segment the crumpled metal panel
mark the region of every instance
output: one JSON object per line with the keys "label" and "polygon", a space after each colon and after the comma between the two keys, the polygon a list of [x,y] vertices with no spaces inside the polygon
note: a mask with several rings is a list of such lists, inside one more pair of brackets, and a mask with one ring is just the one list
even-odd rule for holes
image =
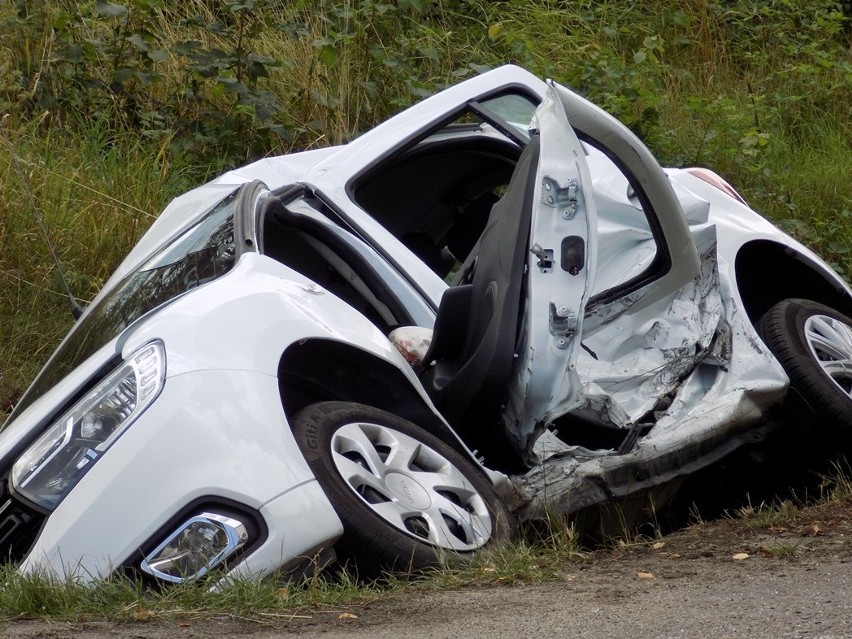
{"label": "crumpled metal panel", "polygon": [[587,352],[578,366],[586,394],[586,414],[618,428],[630,428],[638,417],[649,414],[654,426],[627,452],[620,454],[614,450],[588,450],[580,446],[569,446],[548,432],[538,440],[532,452],[539,463],[524,475],[511,478],[515,490],[513,506],[522,519],[570,513],[681,478],[721,458],[742,445],[763,438],[769,427],[758,426],[767,409],[781,402],[789,384],[786,375],[757,336],[749,320],[732,295],[732,282],[718,269],[712,224],[693,231],[702,254],[702,274],[669,299],[664,309],[651,305],[632,316],[628,306],[611,305],[595,321],[595,332],[583,339],[598,359]]}
{"label": "crumpled metal panel", "polygon": [[723,316],[714,243],[702,256],[702,271],[698,278],[685,286],[671,299],[644,308],[636,314],[625,314],[611,322],[601,325],[595,333],[583,336],[584,349],[577,363],[583,383],[586,406],[574,412],[580,414],[592,412],[591,419],[627,429],[671,396],[698,364],[706,361],[725,366],[730,356],[730,327]]}
{"label": "crumpled metal panel", "polygon": [[665,485],[720,459],[745,443],[759,440],[766,434],[763,429],[754,427],[767,407],[777,402],[786,389],[786,383],[766,378],[764,384],[745,387],[741,384],[728,385],[725,375],[718,382],[700,404],[682,402],[677,408],[673,408],[631,452],[620,455],[565,447],[524,475],[511,477],[515,493],[509,502],[522,520],[536,519],[554,515],[569,515],[587,507],[618,499],[647,488]]}

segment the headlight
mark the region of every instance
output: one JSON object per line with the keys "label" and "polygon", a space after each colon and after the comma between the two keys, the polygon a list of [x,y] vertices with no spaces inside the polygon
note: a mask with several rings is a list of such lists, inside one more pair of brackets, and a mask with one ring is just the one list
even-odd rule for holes
{"label": "headlight", "polygon": [[165,375],[165,354],[163,344],[157,341],[148,344],[133,353],[115,370],[60,418],[26,450],[13,466],[11,476],[13,488],[19,495],[47,509],[53,509],[125,430],[156,398],[163,386]]}

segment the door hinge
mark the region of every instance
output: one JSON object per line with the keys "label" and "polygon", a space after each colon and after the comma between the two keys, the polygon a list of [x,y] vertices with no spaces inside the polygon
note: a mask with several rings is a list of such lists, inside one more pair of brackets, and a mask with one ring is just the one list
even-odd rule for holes
{"label": "door hinge", "polygon": [[561,187],[556,180],[548,176],[544,176],[542,181],[543,187],[542,202],[546,205],[555,208],[563,208],[562,215],[564,219],[572,219],[576,213],[577,208],[579,185],[576,179],[569,179],[566,186]]}
{"label": "door hinge", "polygon": [[558,348],[563,349],[568,347],[570,343],[570,338],[576,335],[578,324],[578,316],[566,305],[561,305],[557,307],[554,303],[549,303],[549,328],[551,335],[557,337],[557,344]]}

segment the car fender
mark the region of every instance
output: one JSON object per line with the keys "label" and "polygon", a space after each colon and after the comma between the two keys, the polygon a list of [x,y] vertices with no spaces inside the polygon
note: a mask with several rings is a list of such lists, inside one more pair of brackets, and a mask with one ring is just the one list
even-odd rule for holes
{"label": "car fender", "polygon": [[468,455],[473,455],[436,409],[412,368],[381,331],[355,309],[298,272],[270,258],[254,253],[246,253],[227,275],[179,298],[147,319],[143,319],[122,338],[119,348],[125,354],[156,338],[165,342],[168,379],[199,370],[246,370],[274,377],[278,375],[282,355],[291,347],[311,341],[326,341],[355,349],[395,371],[394,378],[422,408],[420,414],[427,418],[429,429]]}

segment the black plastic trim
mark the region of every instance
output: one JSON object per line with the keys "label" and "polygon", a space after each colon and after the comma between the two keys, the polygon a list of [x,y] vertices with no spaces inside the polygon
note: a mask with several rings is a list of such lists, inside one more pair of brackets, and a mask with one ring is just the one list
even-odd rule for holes
{"label": "black plastic trim", "polygon": [[236,207],[234,225],[236,255],[235,262],[246,252],[255,252],[259,249],[256,245],[257,231],[255,209],[252,205],[261,192],[265,190],[271,192],[262,180],[254,180],[241,188]]}
{"label": "black plastic trim", "polygon": [[[0,478],[0,561],[16,563],[21,560],[27,555],[38,538],[48,518],[48,514],[39,509],[35,509],[24,503],[10,492],[11,483],[7,474]],[[25,545],[19,545],[22,539]]]}

